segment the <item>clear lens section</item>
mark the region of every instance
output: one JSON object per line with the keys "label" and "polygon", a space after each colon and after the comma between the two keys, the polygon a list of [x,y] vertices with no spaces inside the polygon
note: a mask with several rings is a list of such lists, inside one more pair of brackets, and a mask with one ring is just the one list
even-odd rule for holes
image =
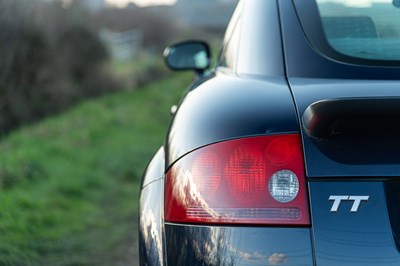
{"label": "clear lens section", "polygon": [[269,190],[272,197],[279,202],[284,203],[289,202],[295,199],[298,194],[299,190],[299,182],[297,177],[295,173],[289,170],[282,170],[273,174],[270,180],[269,185]]}

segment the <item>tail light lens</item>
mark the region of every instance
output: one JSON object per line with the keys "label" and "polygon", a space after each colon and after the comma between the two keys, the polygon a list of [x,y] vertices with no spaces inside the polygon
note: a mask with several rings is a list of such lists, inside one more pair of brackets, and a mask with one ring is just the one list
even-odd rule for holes
{"label": "tail light lens", "polygon": [[201,224],[239,224],[294,225],[305,226],[310,224],[309,217],[307,190],[304,173],[304,166],[300,136],[296,134],[266,136],[226,141],[201,148],[187,155],[178,161],[167,173],[165,192],[165,220],[169,222]]}

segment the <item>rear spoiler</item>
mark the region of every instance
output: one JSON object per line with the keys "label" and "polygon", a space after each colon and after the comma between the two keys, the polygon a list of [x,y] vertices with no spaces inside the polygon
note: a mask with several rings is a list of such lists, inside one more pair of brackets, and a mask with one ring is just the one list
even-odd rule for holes
{"label": "rear spoiler", "polygon": [[354,98],[332,99],[323,100],[313,103],[307,108],[302,116],[302,126],[304,131],[309,137],[316,138],[326,138],[334,135],[343,134],[356,134],[369,135],[373,134],[386,135],[400,134],[400,97],[393,97],[389,98]]}

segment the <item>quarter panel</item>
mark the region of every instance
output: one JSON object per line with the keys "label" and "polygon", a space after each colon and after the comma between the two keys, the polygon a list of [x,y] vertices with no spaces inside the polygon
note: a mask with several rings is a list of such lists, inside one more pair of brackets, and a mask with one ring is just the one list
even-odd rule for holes
{"label": "quarter panel", "polygon": [[243,29],[241,32],[238,56],[238,63],[235,71],[241,74],[247,74],[269,76],[284,77],[284,64],[279,20],[277,1],[253,0],[251,1],[241,1],[245,4],[243,9],[242,22]]}
{"label": "quarter panel", "polygon": [[167,140],[166,152],[168,157],[167,168],[183,155],[197,148],[213,143],[229,139],[250,136],[280,133],[291,133],[299,131],[295,108],[286,80],[282,78],[272,78],[258,79],[217,74],[217,76],[205,82],[188,93],[178,110],[170,128]]}
{"label": "quarter panel", "polygon": [[142,188],[140,197],[139,224],[139,249],[140,265],[147,265],[158,266],[164,265],[163,248],[162,224],[163,198],[163,185],[164,179],[160,179],[155,181],[143,188]]}
{"label": "quarter panel", "polygon": [[154,156],[148,165],[143,175],[142,179],[142,183],[141,187],[144,187],[153,182],[157,180],[162,178],[164,173],[165,156],[163,147],[161,147]]}

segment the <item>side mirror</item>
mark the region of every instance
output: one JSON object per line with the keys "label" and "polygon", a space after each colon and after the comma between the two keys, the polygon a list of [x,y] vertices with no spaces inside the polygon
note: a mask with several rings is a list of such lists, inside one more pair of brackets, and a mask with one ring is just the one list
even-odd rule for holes
{"label": "side mirror", "polygon": [[201,73],[210,66],[211,59],[211,55],[209,46],[205,42],[199,41],[186,41],[167,47],[164,52],[164,57],[166,64],[170,69],[175,70],[194,70]]}

